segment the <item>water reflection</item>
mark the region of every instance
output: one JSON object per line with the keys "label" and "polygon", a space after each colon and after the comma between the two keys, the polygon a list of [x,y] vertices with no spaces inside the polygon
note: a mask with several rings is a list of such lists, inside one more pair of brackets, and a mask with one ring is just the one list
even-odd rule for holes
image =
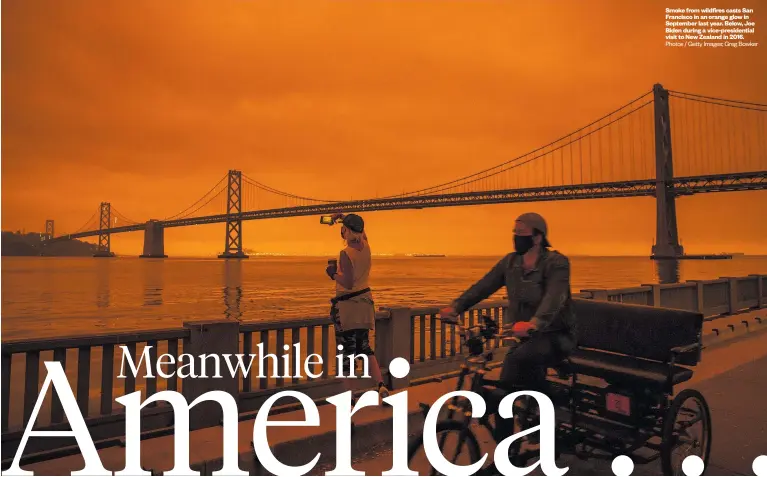
{"label": "water reflection", "polygon": [[95,259],[96,263],[96,275],[97,279],[96,296],[96,306],[100,308],[105,308],[110,306],[110,281],[112,260],[99,258]]}
{"label": "water reflection", "polygon": [[679,260],[655,260],[655,265],[657,280],[659,284],[665,284],[678,283],[680,279]]}
{"label": "water reflection", "polygon": [[223,289],[224,315],[226,319],[232,319],[240,321],[242,314],[241,308],[242,290],[242,262],[239,260],[224,260],[224,285]]}
{"label": "water reflection", "polygon": [[161,259],[148,259],[144,264],[144,306],[155,306],[162,305],[163,301],[164,263]]}
{"label": "water reflection", "polygon": [[[56,263],[52,260],[45,260],[42,276],[36,283],[40,285],[41,289],[38,304],[40,312],[44,314],[49,314],[54,311],[54,302],[57,296],[56,291],[56,283],[55,279],[56,269]],[[3,303],[3,309],[5,307],[5,303]]]}

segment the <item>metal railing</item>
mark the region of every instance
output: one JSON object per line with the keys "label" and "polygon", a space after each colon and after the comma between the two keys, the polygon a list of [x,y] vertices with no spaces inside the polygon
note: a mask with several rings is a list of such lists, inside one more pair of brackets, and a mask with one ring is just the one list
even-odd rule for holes
{"label": "metal railing", "polygon": [[[162,329],[158,330],[86,336],[76,336],[41,340],[8,342],[2,344],[2,431],[27,423],[35,406],[45,372],[43,362],[58,362],[64,370],[74,392],[80,411],[85,418],[111,415],[115,409],[113,398],[139,390],[145,393],[146,397],[153,395],[160,389],[178,390],[180,381],[175,375],[173,379],[163,379],[156,375],[150,378],[138,377],[131,373],[127,361],[123,362],[123,345],[136,364],[147,345],[152,347],[147,352],[151,360],[156,361],[158,353],[179,356],[184,339],[188,337],[187,329]],[[38,416],[37,425],[64,423],[63,410],[57,396],[53,393],[50,400],[45,401]],[[10,392],[12,384],[23,383],[23,392],[18,401]],[[168,375],[175,370],[176,362],[168,367]],[[119,378],[123,364],[125,378]],[[20,374],[22,379],[13,379]]]}
{"label": "metal railing", "polygon": [[615,289],[596,289],[582,290],[582,294],[587,298],[597,299],[643,305],[701,312],[706,317],[712,317],[724,314],[733,314],[745,309],[760,308],[764,306],[767,296],[766,275],[753,274],[745,277],[723,277],[711,280],[691,280],[683,283],[669,284],[648,284],[633,288]]}

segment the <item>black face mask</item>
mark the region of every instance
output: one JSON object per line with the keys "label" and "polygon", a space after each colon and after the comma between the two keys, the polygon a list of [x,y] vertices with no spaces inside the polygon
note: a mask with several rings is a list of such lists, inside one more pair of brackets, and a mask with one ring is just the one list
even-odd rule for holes
{"label": "black face mask", "polygon": [[529,251],[534,246],[533,237],[532,235],[526,236],[515,235],[514,238],[515,251],[521,255],[523,255]]}

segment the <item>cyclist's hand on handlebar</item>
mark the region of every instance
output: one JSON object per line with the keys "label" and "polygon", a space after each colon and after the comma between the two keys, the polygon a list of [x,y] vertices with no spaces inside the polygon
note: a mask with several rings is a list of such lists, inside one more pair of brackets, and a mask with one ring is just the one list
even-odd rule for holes
{"label": "cyclist's hand on handlebar", "polygon": [[439,310],[440,319],[444,321],[449,322],[458,323],[458,315],[456,311],[453,307],[446,307]]}
{"label": "cyclist's hand on handlebar", "polygon": [[537,330],[536,326],[529,322],[517,322],[512,326],[511,331],[512,336],[519,337],[529,337],[533,332]]}
{"label": "cyclist's hand on handlebar", "polygon": [[457,325],[458,331],[462,334],[466,333],[463,324],[456,310],[452,307],[446,307],[440,310],[439,314],[442,321]]}

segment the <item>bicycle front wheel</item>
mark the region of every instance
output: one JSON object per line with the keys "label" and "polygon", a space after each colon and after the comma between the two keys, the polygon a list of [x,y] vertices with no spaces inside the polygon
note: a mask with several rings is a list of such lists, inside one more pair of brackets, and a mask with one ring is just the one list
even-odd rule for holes
{"label": "bicycle front wheel", "polygon": [[[438,444],[443,457],[454,465],[468,466],[479,461],[480,457],[480,446],[473,432],[465,426],[463,422],[455,421],[442,421],[437,424],[436,432]],[[414,471],[421,475],[442,475],[433,467],[426,456],[422,433],[413,439],[409,446],[408,453],[408,462],[410,470]]]}

